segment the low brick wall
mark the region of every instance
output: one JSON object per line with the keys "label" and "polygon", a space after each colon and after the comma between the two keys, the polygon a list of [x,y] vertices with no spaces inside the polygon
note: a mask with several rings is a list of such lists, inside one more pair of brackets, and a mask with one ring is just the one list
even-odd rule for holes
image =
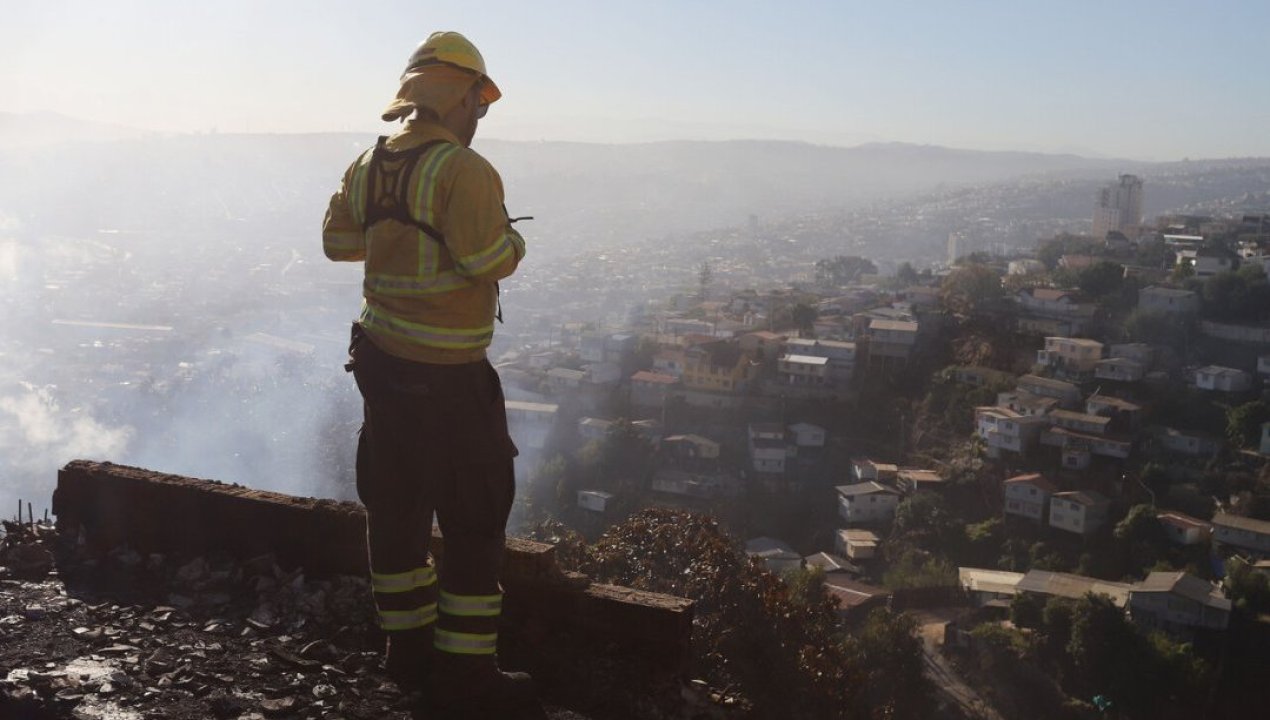
{"label": "low brick wall", "polygon": [[[125,544],[138,551],[200,555],[217,550],[243,560],[273,552],[283,567],[301,567],[314,578],[336,574],[365,575],[368,571],[364,542],[366,524],[364,510],[359,504],[292,496],[114,464],[75,460],[60,469],[52,503],[60,530],[83,533],[88,544],[102,551]],[[556,563],[554,545],[508,537],[502,575],[509,621],[522,625],[527,634],[542,637],[559,632],[614,645],[635,656],[647,658],[651,670],[682,675],[687,669],[693,612],[692,600],[590,582],[587,577],[562,571]],[[444,538],[434,531],[434,550],[440,558],[444,553]]]}

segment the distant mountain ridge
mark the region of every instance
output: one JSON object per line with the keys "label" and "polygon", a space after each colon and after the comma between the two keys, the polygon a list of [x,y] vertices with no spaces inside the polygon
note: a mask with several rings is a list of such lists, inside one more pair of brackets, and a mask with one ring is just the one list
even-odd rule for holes
{"label": "distant mountain ridge", "polygon": [[[826,209],[848,209],[952,186],[977,186],[1034,177],[1112,180],[1120,172],[1160,173],[1181,163],[1159,164],[1008,151],[980,151],[898,143],[872,143],[849,148],[773,140],[675,141],[628,144],[478,140],[474,146],[498,168],[506,184],[508,209],[515,215],[535,215],[534,232],[555,242],[607,243],[745,224],[750,214],[767,219]],[[145,230],[191,227],[201,230],[229,223],[236,233],[251,224],[274,232],[312,232],[347,165],[375,140],[371,133],[259,134],[157,134],[55,116],[37,116],[46,125],[46,144],[14,143],[14,133],[33,138],[32,117],[0,113],[0,211],[32,232],[74,233],[106,228]],[[1185,167],[1219,166],[1240,161],[1196,161]],[[74,198],[75,212],[66,212],[67,198]]]}

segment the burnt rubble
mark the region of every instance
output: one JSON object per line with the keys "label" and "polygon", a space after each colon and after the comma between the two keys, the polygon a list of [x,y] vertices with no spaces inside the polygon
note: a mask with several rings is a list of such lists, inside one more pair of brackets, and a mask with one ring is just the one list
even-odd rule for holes
{"label": "burnt rubble", "polygon": [[[375,625],[368,583],[362,576],[330,573],[314,577],[268,553],[244,557],[211,550],[199,554],[134,547],[126,542],[105,547],[82,525],[6,522],[0,544],[0,718],[108,718],[112,720],[308,718],[418,718],[417,699],[403,694],[382,672],[383,635]],[[595,631],[600,612],[574,634],[526,610],[540,591],[526,591],[519,610],[514,602],[505,620],[503,656],[506,665],[530,670],[540,682],[550,718],[680,718],[736,716],[712,700],[713,692],[674,673],[649,671],[648,658],[629,655],[626,647]],[[591,608],[630,602],[628,589],[596,586],[587,591],[594,597],[576,607]]]}

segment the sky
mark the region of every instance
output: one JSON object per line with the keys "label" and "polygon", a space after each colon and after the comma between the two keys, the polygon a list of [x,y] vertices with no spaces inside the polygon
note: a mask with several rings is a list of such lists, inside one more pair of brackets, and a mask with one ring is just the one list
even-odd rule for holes
{"label": "sky", "polygon": [[989,150],[1022,150],[1150,160],[1270,155],[1270,93],[1266,92],[1265,28],[1270,26],[1270,1],[1105,0],[919,1],[794,0],[464,1],[221,0],[197,3],[186,0],[0,0],[0,112],[48,112],[163,132],[385,132],[378,115],[396,91],[397,78],[414,46],[434,30],[460,30],[477,44],[504,96],[482,122],[480,136],[500,139],[626,142],[665,140],[783,139],[844,146],[870,142],[903,142]]}

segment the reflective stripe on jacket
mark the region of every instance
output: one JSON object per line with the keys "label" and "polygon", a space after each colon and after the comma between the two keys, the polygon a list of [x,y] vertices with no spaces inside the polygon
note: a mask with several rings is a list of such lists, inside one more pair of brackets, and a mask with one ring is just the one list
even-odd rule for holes
{"label": "reflective stripe on jacket", "polygon": [[362,232],[371,152],[367,151],[346,170],[340,191],[332,196],[323,227],[324,253],[334,261],[365,261],[364,305],[360,321],[378,346],[392,355],[420,362],[449,364],[480,361],[492,337],[497,298],[494,282],[513,273],[525,253],[525,241],[507,220],[501,177],[487,161],[437,124],[412,120],[402,132],[388,139],[388,150],[401,151],[438,139],[447,141],[426,151],[416,164],[408,185],[412,216],[437,229],[444,239],[444,246],[417,227],[393,220],[381,221]]}

